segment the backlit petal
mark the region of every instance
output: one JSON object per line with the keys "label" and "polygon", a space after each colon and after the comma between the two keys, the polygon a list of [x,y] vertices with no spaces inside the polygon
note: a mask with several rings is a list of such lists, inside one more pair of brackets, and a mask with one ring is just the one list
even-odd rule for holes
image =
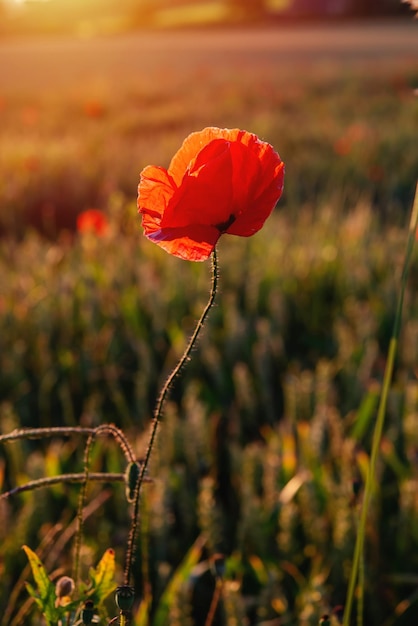
{"label": "backlit petal", "polygon": [[155,231],[148,235],[149,239],[156,243],[165,250],[173,255],[185,260],[196,261],[203,261],[209,258],[215,247],[221,233],[215,228],[206,226],[196,225],[183,228],[163,228]]}
{"label": "backlit petal", "polygon": [[254,234],[261,229],[264,223],[273,210],[283,191],[284,165],[282,162],[275,168],[274,177],[270,177],[270,183],[267,187],[263,188],[261,193],[253,198],[252,204],[248,206],[246,210],[241,213],[226,231],[229,234],[237,235],[246,237]]}
{"label": "backlit petal", "polygon": [[228,139],[225,135],[229,132],[224,129],[220,129],[215,127],[208,127],[201,131],[193,132],[184,140],[182,145],[172,159],[169,166],[168,171],[177,185],[180,185],[184,175],[189,165],[203,148],[215,139],[219,139],[223,138]]}
{"label": "backlit petal", "polygon": [[215,225],[227,221],[232,211],[233,197],[232,174],[233,169],[229,143],[223,140],[215,140],[203,148],[199,153],[196,158],[192,160],[187,171],[183,177],[180,187],[165,211],[162,223],[163,227],[178,227],[189,226],[193,224]]}
{"label": "backlit petal", "polygon": [[160,227],[162,217],[167,206],[175,192],[176,188],[172,180],[167,171],[163,168],[155,166],[147,166],[141,173],[140,183],[138,187],[138,197],[137,204],[139,211],[143,216],[143,226],[146,234]]}

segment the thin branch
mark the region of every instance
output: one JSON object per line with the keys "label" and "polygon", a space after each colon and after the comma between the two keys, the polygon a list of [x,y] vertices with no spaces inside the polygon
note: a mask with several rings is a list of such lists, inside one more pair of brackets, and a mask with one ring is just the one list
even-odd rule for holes
{"label": "thin branch", "polygon": [[5,435],[0,435],[0,443],[5,443],[22,439],[38,439],[47,437],[66,436],[71,436],[77,434],[89,435],[110,434],[119,444],[128,462],[132,462],[136,459],[128,440],[122,430],[117,427],[113,424],[104,424],[95,428],[79,427],[63,427],[41,428],[28,428],[16,429]]}
{"label": "thin branch", "polygon": [[[61,483],[82,483],[85,479],[85,473],[73,473],[69,474],[62,474],[58,476],[43,478],[29,482],[23,485],[15,487],[7,492],[0,494],[0,500],[9,498],[10,497],[24,492],[47,487]],[[89,473],[89,479],[98,482],[124,482],[125,478],[125,473]]]}
{"label": "thin branch", "polygon": [[16,429],[5,435],[0,435],[0,443],[4,443],[21,439],[37,439],[47,437],[53,437],[57,435],[66,436],[70,436],[76,434],[90,434],[95,432],[96,428],[78,427],[54,427],[52,428],[24,428]]}

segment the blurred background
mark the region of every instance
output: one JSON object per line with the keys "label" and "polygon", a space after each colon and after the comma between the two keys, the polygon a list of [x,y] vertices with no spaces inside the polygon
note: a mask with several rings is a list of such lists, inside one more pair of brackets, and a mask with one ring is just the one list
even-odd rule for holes
{"label": "blurred background", "polygon": [[402,15],[408,12],[407,8],[396,0],[213,0],[202,1],[180,0],[91,0],[87,2],[83,0],[0,0],[0,35],[55,33],[75,33],[82,34],[86,32],[116,33],[146,27],[165,27],[215,24],[219,25],[275,21],[287,19],[319,19]]}
{"label": "blurred background", "polygon": [[[3,435],[18,427],[95,426],[110,422],[122,427],[138,459],[144,454],[150,420],[161,385],[181,355],[209,294],[210,267],[172,258],[143,237],[135,203],[140,172],[148,164],[167,166],[187,134],[210,125],[247,129],[273,145],[286,163],[285,193],[264,229],[250,239],[223,236],[219,244],[220,290],[198,345],[171,393],[142,501],[143,521],[134,576],[138,594],[151,589],[153,617],[168,583],[179,573],[185,582],[173,591],[160,624],[178,626],[204,623],[215,585],[206,560],[219,550],[226,555],[226,582],[215,624],[317,626],[321,615],[344,602],[379,393],[396,306],[408,221],[418,173],[418,24],[409,5],[392,1],[266,1],[0,0],[0,427]],[[418,258],[415,252],[406,296],[404,322],[382,446],[377,485],[367,537],[365,622],[370,626],[405,626],[418,621],[418,423]],[[0,626],[40,624],[22,583],[30,577],[21,545],[38,548],[50,571],[71,572],[72,544],[79,486],[64,484],[0,500]],[[85,436],[58,436],[2,443],[0,450],[1,492],[36,479],[83,470]],[[82,567],[84,576],[109,545],[116,550],[117,576],[120,582],[130,513],[122,484],[90,485],[87,500],[91,507],[83,538]],[[102,436],[93,447],[90,471],[125,472],[126,460],[114,440]],[[207,539],[192,575],[180,565],[197,537]],[[110,598],[109,616],[117,611]]]}

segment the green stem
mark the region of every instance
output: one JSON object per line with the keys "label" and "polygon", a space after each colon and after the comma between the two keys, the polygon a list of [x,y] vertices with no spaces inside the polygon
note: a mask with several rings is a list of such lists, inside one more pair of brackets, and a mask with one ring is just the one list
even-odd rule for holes
{"label": "green stem", "polygon": [[357,626],[363,626],[364,601],[365,576],[364,550],[360,555],[359,568],[358,578],[359,584],[359,591],[357,603]]}
{"label": "green stem", "polygon": [[197,323],[195,329],[183,354],[164,384],[160,393],[154,413],[149,441],[136,488],[134,498],[130,533],[128,539],[124,575],[124,584],[129,585],[137,528],[139,509],[141,488],[145,478],[159,425],[162,419],[163,407],[168,393],[173,382],[189,358],[207,317],[216,297],[218,281],[218,261],[216,247],[212,255],[212,283],[209,298],[200,318]]}
{"label": "green stem", "polygon": [[375,480],[376,470],[385,417],[388,396],[394,368],[402,317],[403,304],[411,258],[415,240],[418,220],[418,183],[416,191],[410,222],[408,237],[402,272],[401,282],[391,340],[390,341],[378,411],[373,436],[370,462],[366,480],[359,525],[355,547],[343,620],[343,626],[349,626],[354,595],[359,573],[360,564],[363,556],[367,519],[371,499],[375,486]]}

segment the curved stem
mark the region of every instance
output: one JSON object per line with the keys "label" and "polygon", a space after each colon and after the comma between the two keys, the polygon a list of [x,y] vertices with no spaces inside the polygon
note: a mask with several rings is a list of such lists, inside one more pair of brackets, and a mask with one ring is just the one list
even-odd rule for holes
{"label": "curved stem", "polygon": [[[43,478],[28,482],[26,484],[15,487],[8,491],[0,494],[0,500],[6,499],[24,492],[31,491],[36,489],[50,487],[50,486],[62,483],[66,484],[73,483],[85,483],[86,473],[72,473],[70,474],[61,474],[57,476]],[[97,482],[125,482],[125,473],[116,473],[104,472],[102,473],[93,473],[89,474],[89,480]]]}
{"label": "curved stem", "polygon": [[[119,445],[128,463],[135,461],[134,453],[124,433],[113,424],[103,424],[95,428],[90,434],[86,443],[84,455],[84,471],[81,489],[80,489],[77,513],[77,530],[75,536],[73,574],[73,578],[77,586],[78,583],[81,545],[83,528],[83,511],[85,504],[88,482],[93,479],[89,469],[91,449],[93,444],[98,435],[103,434],[107,434],[113,436],[115,440]],[[123,475],[122,481],[126,477]]]}
{"label": "curved stem", "polygon": [[36,439],[44,437],[54,437],[58,435],[67,436],[78,434],[90,434],[95,432],[95,428],[79,427],[54,427],[50,428],[21,428],[13,430],[12,432],[5,435],[0,435],[0,443],[22,439]]}
{"label": "curved stem", "polygon": [[131,527],[127,545],[126,557],[124,575],[124,584],[128,586],[131,571],[133,556],[133,552],[136,536],[140,499],[140,491],[145,478],[159,425],[162,419],[163,407],[168,393],[173,382],[190,356],[202,328],[216,297],[218,281],[218,262],[217,253],[215,248],[212,255],[212,282],[211,289],[208,301],[196,325],[195,329],[183,354],[177,364],[171,372],[161,390],[154,413],[149,441],[136,488],[134,498]]}

